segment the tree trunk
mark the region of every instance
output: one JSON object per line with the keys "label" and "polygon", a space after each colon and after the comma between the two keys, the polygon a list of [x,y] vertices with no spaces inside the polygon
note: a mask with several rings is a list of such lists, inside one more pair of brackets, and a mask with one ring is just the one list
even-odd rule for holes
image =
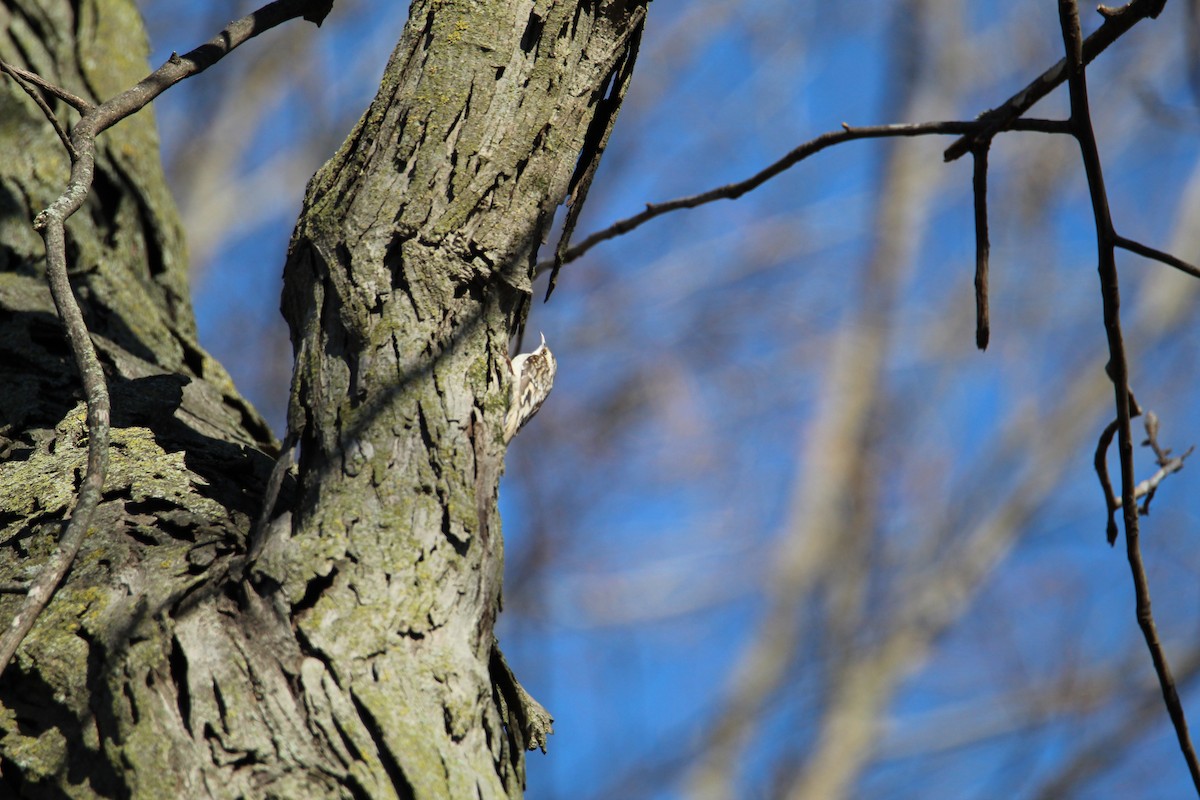
{"label": "tree trunk", "polygon": [[[297,353],[288,428],[300,445],[298,480],[286,480],[266,536],[250,541],[277,447],[267,427],[195,341],[180,228],[160,171],[153,121],[147,111],[101,135],[94,191],[67,226],[70,273],[113,394],[112,461],[100,508],[73,568],[0,681],[0,795],[18,797],[518,797],[523,789],[524,747],[543,743],[548,721],[512,678],[493,643],[502,569],[502,542],[496,502],[508,392],[507,342],[523,321],[536,251],[560,202],[582,200],[628,79],[645,9],[642,1],[462,3],[417,0],[375,100],[344,145],[311,182],[285,268],[284,308]],[[52,552],[82,474],[87,447],[79,382],[44,282],[44,250],[29,222],[66,184],[67,156],[37,107],[9,80],[0,90],[0,390],[0,582],[28,580]],[[145,42],[134,5],[124,0],[6,2],[0,57],[88,98],[105,100],[145,74]],[[12,615],[23,597],[0,594],[0,620]]]}

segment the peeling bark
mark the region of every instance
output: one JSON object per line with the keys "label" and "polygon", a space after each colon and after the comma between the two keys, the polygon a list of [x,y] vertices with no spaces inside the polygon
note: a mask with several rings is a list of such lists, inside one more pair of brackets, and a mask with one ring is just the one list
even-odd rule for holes
{"label": "peeling bark", "polygon": [[[71,571],[0,681],[0,795],[18,797],[520,797],[524,781],[524,748],[544,745],[550,717],[520,688],[495,645],[493,626],[500,604],[503,541],[495,504],[504,448],[508,340],[524,321],[536,251],[560,202],[585,188],[620,100],[610,87],[626,80],[645,8],[641,2],[517,2],[476,4],[418,0],[375,99],[341,149],[313,179],[289,250],[283,306],[298,358],[288,423],[299,444],[298,480],[286,480],[258,560],[247,565],[248,540],[278,448],[267,427],[197,342],[188,294],[182,234],[159,168],[153,118],[144,112],[101,136],[95,190],[67,227],[72,280],[105,367],[113,398],[112,461],[97,519]],[[69,166],[60,144],[34,104],[11,81],[0,86],[0,431],[0,582],[27,580],[52,551],[74,497],[86,451],[83,402],[44,280],[42,247],[29,222],[60,190]],[[0,57],[95,101],[108,98],[146,73],[144,36],[132,1],[19,1],[1,8]],[[0,595],[0,620],[17,607],[20,596]]]}

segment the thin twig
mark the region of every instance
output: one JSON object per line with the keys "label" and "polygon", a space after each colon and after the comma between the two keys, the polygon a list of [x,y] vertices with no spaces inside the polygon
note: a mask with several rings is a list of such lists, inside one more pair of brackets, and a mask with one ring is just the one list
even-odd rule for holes
{"label": "thin twig", "polygon": [[1183,469],[1186,459],[1195,449],[1190,447],[1182,456],[1169,459],[1160,465],[1159,469],[1150,477],[1140,482],[1135,486],[1134,493],[1135,499],[1146,497],[1147,503],[1139,507],[1139,513],[1144,516],[1148,513],[1148,503],[1163,480],[1168,476]]}
{"label": "thin twig", "polygon": [[143,108],[166,89],[209,68],[234,49],[254,37],[284,22],[299,17],[312,18],[314,6],[327,5],[309,0],[277,0],[229,24],[216,36],[182,56],[173,53],[164,64],[137,84],[96,108],[97,127],[93,133],[98,133]]}
{"label": "thin twig", "polygon": [[1162,481],[1169,475],[1183,469],[1186,460],[1195,450],[1194,445],[1178,457],[1171,457],[1171,448],[1163,448],[1158,441],[1159,420],[1156,414],[1151,411],[1146,413],[1144,424],[1147,436],[1142,444],[1151,448],[1155,455],[1159,470],[1149,478],[1138,483],[1135,489],[1135,497],[1140,498],[1144,496],[1144,501],[1139,508],[1139,514],[1145,516],[1149,514],[1149,505]]}
{"label": "thin twig", "polygon": [[[318,0],[278,0],[228,25],[219,35],[182,57],[174,54],[163,65],[134,86],[98,106],[87,108],[71,134],[68,148],[72,153],[71,177],[61,196],[33,222],[45,241],[47,279],[57,308],[64,325],[85,390],[89,438],[87,468],[71,518],[53,554],[29,587],[26,598],[0,639],[0,671],[1,675],[73,562],[99,501],[108,463],[110,403],[103,371],[69,282],[65,254],[64,222],[82,205],[90,190],[95,172],[95,138],[99,133],[140,110],[169,87],[211,66],[239,45],[280,23],[300,16],[320,24],[331,3]],[[35,83],[61,98],[66,92],[37,79]],[[32,80],[27,72],[20,77]]]}
{"label": "thin twig", "polygon": [[[18,81],[34,85],[70,105],[82,114],[91,111],[94,107],[93,103],[66,90],[44,79],[36,74],[15,66],[0,62],[0,69]],[[43,104],[39,103],[39,108]]]}
{"label": "thin twig", "polygon": [[[841,130],[826,132],[800,145],[781,158],[744,180],[713,188],[701,193],[656,204],[647,204],[645,210],[594,233],[561,253],[561,264],[572,262],[600,243],[632,231],[652,219],[677,210],[694,208],[722,199],[736,199],[786,171],[796,164],[829,147],[854,140],[935,135],[958,135],[979,129],[984,122],[976,121],[941,121],[854,127],[844,123]],[[1065,122],[1039,119],[1017,119],[1009,126],[1008,130],[1053,133],[1069,133]],[[537,264],[536,276],[554,268],[555,261],[549,260]]]}
{"label": "thin twig", "polygon": [[[1162,449],[1157,440],[1158,419],[1153,412],[1147,412],[1144,423],[1148,438],[1142,443],[1155,452],[1158,469],[1152,476],[1137,483],[1134,489],[1134,500],[1146,499],[1139,509],[1139,514],[1145,517],[1149,512],[1149,503],[1160,484],[1169,475],[1182,470],[1188,457],[1194,452],[1195,448],[1191,447],[1179,457],[1172,457],[1169,449]],[[1107,469],[1107,451],[1118,428],[1118,423],[1114,420],[1105,429],[1098,441],[1095,457],[1095,465],[1105,497],[1108,514],[1107,537],[1110,545],[1114,544],[1119,534],[1115,521],[1115,512],[1123,507],[1123,499],[1114,495]]]}
{"label": "thin twig", "polygon": [[[948,134],[961,136],[944,153],[945,162],[953,161],[978,147],[981,142],[989,142],[1001,131],[1020,130],[1059,133],[1068,132],[1064,124],[1058,121],[1023,119],[1022,115],[1066,79],[1066,58],[1048,69],[1003,104],[983,113],[975,120],[968,122],[939,122],[910,125],[889,125],[855,128],[845,125],[843,131],[829,132],[803,144],[758,173],[743,181],[715,188],[702,193],[659,204],[647,204],[645,210],[590,235],[576,245],[557,253],[557,259],[538,262],[535,277],[577,259],[597,244],[624,234],[661,215],[684,208],[693,208],[720,199],[734,199],[764,183],[804,159],[830,146],[855,139]],[[1106,21],[1082,43],[1082,64],[1088,64],[1142,19],[1158,17],[1167,0],[1133,0],[1119,9],[1099,8]],[[1187,271],[1180,261],[1141,253]]]}
{"label": "thin twig", "polygon": [[1200,278],[1200,269],[1172,255],[1119,235],[1115,235],[1114,245],[1149,259],[1158,261],[1194,277]]}
{"label": "thin twig", "polygon": [[1118,430],[1118,421],[1114,420],[1105,427],[1098,440],[1094,458],[1094,467],[1097,473],[1104,494],[1107,514],[1106,531],[1106,540],[1110,546],[1114,545],[1119,535],[1119,530],[1115,517],[1115,513],[1121,506],[1121,499],[1116,496],[1113,490],[1107,466],[1107,453],[1112,441]]}
{"label": "thin twig", "polygon": [[975,292],[976,308],[976,342],[978,350],[986,350],[990,336],[989,291],[988,283],[990,246],[987,211],[987,180],[990,140],[984,140],[976,148],[973,154],[973,185],[976,246]]}
{"label": "thin twig", "polygon": [[24,602],[11,621],[0,641],[0,674],[4,670],[54,592],[77,554],[99,501],[109,460],[110,402],[103,371],[68,279],[65,256],[63,216],[43,212],[38,219],[47,250],[47,275],[54,301],[64,326],[83,383],[87,401],[88,451],[86,472],[79,490],[79,496],[65,531],[48,561],[30,585]]}
{"label": "thin twig", "polygon": [[[1150,593],[1139,544],[1139,523],[1134,480],[1131,404],[1128,368],[1119,317],[1120,297],[1115,255],[1117,236],[1112,222],[1098,149],[1090,113],[1084,64],[1083,42],[1076,0],[1059,0],[1058,6],[1066,57],[1066,76],[1070,94],[1071,120],[1087,177],[1095,221],[1104,314],[1110,356],[1108,371],[1114,385],[1117,419],[1118,449],[1121,472],[1121,498],[1127,553],[1135,589],[1136,615],[1154,665],[1167,709],[1196,790],[1200,795],[1200,769],[1176,686],[1158,635],[1152,612]],[[1109,18],[1112,22],[1132,15],[1135,1]]]}
{"label": "thin twig", "polygon": [[[66,131],[51,108],[39,92],[34,87],[34,81],[29,80],[26,76],[37,77],[0,60],[0,72],[7,74],[16,82],[37,105],[49,122],[72,159],[76,157],[75,149]],[[37,85],[41,86],[42,82],[38,79]]]}

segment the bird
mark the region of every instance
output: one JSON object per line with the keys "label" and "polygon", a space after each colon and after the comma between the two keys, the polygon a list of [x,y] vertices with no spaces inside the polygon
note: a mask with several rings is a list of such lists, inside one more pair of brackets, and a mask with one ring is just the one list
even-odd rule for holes
{"label": "bird", "polygon": [[556,359],[546,344],[545,336],[541,333],[541,345],[532,352],[518,355],[510,362],[512,377],[510,403],[504,422],[504,442],[509,443],[520,429],[537,413],[552,389],[557,367]]}

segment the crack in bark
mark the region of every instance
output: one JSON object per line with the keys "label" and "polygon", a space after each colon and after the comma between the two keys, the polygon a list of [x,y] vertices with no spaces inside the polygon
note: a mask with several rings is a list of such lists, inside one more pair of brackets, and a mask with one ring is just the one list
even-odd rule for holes
{"label": "crack in bark", "polygon": [[388,746],[386,736],[374,715],[353,690],[349,690],[349,697],[364,727],[375,747],[378,758],[398,795],[402,798],[415,798],[416,794],[403,769],[397,761]]}

